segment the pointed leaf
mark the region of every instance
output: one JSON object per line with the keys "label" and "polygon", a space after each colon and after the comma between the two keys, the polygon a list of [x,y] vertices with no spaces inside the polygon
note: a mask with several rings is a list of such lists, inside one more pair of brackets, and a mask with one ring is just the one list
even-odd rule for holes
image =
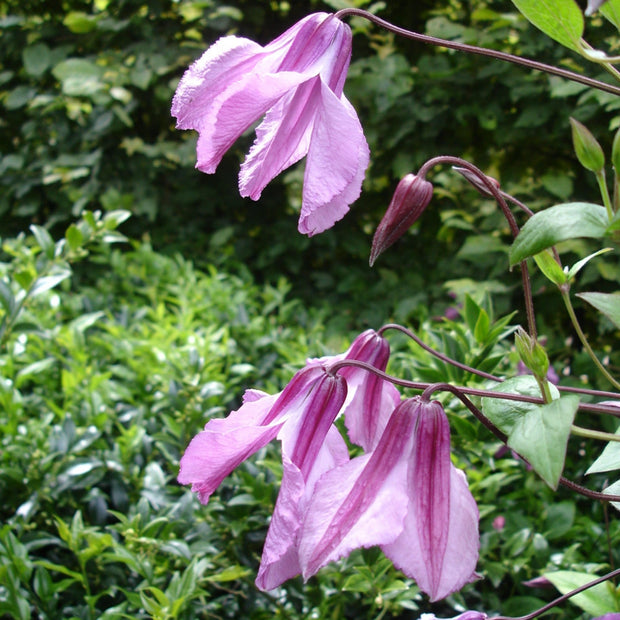
{"label": "pointed leaf", "polygon": [[[619,480],[606,487],[603,491],[604,494],[611,495],[620,496],[620,480]],[[612,506],[620,511],[620,502],[611,502]]]}
{"label": "pointed leaf", "polygon": [[[604,582],[572,597],[570,601],[592,616],[602,616],[611,612],[616,612],[620,610],[617,599],[613,592],[613,584]],[[597,579],[597,575],[573,571],[557,571],[543,575],[564,595],[571,591]]]}
{"label": "pointed leaf", "polygon": [[535,470],[551,488],[556,489],[564,466],[567,444],[570,433],[571,426],[579,405],[579,398],[575,395],[568,395],[544,405],[536,406],[517,421],[508,438],[507,445],[526,458]]}
{"label": "pointed leaf", "polygon": [[71,276],[71,272],[68,270],[55,274],[38,278],[33,285],[29,294],[33,297],[57,286],[61,282]]}
{"label": "pointed leaf", "polygon": [[2,280],[0,280],[0,304],[5,310],[7,315],[12,316],[15,308],[16,301],[11,289],[10,289],[9,285]]}
{"label": "pointed leaf", "polygon": [[[606,446],[601,454],[588,469],[585,474],[588,474],[606,472],[620,469],[620,442],[614,441],[610,441]],[[620,429],[618,429],[615,434],[620,434]]]}
{"label": "pointed leaf", "polygon": [[31,225],[30,228],[38,244],[44,253],[50,260],[53,259],[55,252],[55,244],[49,232],[43,227],[36,225]]}
{"label": "pointed leaf", "polygon": [[569,270],[567,276],[568,280],[572,280],[575,276],[590,260],[599,255],[612,251],[612,248],[604,248],[588,256],[574,264]]}
{"label": "pointed leaf", "polygon": [[550,37],[570,49],[580,52],[580,42],[584,29],[584,20],[581,10],[574,0],[513,0],[513,3],[526,19]]}
{"label": "pointed leaf", "polygon": [[[539,406],[532,403],[492,398],[482,398],[482,411],[503,433],[510,434],[518,420]],[[530,375],[522,375],[507,380],[492,389],[493,391],[537,397],[541,396],[540,388],[534,377]],[[551,393],[553,398],[559,398],[559,393],[556,386],[550,385]]]}
{"label": "pointed leaf", "polygon": [[534,214],[525,224],[510,249],[510,262],[511,266],[516,264],[528,257],[538,253],[545,249],[565,240],[584,237],[591,238],[602,238],[605,234],[609,223],[605,208],[599,205],[588,203],[576,202],[560,204]]}
{"label": "pointed leaf", "polygon": [[583,299],[593,306],[607,317],[616,327],[620,328],[620,292],[612,293],[610,294],[595,292],[577,294],[577,296]]}
{"label": "pointed leaf", "polygon": [[607,19],[620,31],[620,0],[608,0],[605,4],[598,8],[598,12],[602,14]]}
{"label": "pointed leaf", "polygon": [[560,286],[567,281],[567,275],[556,261],[553,256],[550,250],[544,250],[544,251],[534,255],[534,259],[538,267],[549,280],[558,286]]}

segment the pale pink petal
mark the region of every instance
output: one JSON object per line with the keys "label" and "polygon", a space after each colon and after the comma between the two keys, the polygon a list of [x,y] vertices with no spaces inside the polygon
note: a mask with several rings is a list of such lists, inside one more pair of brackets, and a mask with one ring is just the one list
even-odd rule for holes
{"label": "pale pink petal", "polygon": [[410,505],[402,535],[391,544],[382,546],[384,553],[408,576],[413,578],[422,591],[426,592],[432,600],[438,600],[459,589],[466,583],[475,578],[475,567],[478,556],[478,511],[464,476],[453,467],[450,461],[450,441],[448,420],[440,403],[410,399],[415,422],[415,439],[408,472],[408,482]]}
{"label": "pale pink petal", "polygon": [[242,196],[258,200],[265,186],[282,171],[306,155],[309,147],[310,136],[316,110],[319,103],[320,82],[319,78],[314,78],[298,86],[292,94],[279,101],[268,113],[256,132],[256,140],[241,168],[239,179],[239,189]]}
{"label": "pale pink petal", "polygon": [[177,120],[177,129],[198,129],[205,123],[214,102],[231,84],[245,77],[261,59],[262,47],[248,39],[231,36],[220,39],[210,46],[207,51],[188,68],[179,83],[173,99],[171,113]]}
{"label": "pale pink petal", "polygon": [[224,154],[242,134],[247,129],[262,116],[282,97],[306,79],[303,75],[287,72],[262,75],[251,73],[233,84],[215,99],[209,114],[204,122],[197,128],[200,134],[197,145],[197,168],[206,173],[213,173]]}
{"label": "pale pink petal", "polygon": [[346,383],[343,377],[339,376],[328,375],[322,367],[312,367],[304,369],[309,373],[318,373],[323,375],[308,391],[302,404],[303,414],[291,417],[278,434],[278,438],[282,443],[282,450],[302,472],[306,481],[309,477],[311,472],[317,465],[318,456],[325,448],[325,441],[340,410],[346,398],[347,390]]}
{"label": "pale pink petal", "polygon": [[420,589],[429,594],[432,600],[439,600],[460,589],[466,584],[478,578],[475,572],[478,555],[479,542],[478,527],[478,510],[474,499],[470,492],[464,474],[452,466],[450,477],[450,512],[448,522],[444,524],[447,534],[447,540],[443,554],[438,556],[433,564],[436,569],[434,574],[425,560],[424,547],[426,546],[420,537],[419,524],[412,510],[407,516],[403,533],[390,545],[383,545],[382,549],[395,565],[407,575],[415,579]]}
{"label": "pale pink petal", "polygon": [[329,471],[317,482],[305,516],[299,547],[300,561],[305,579],[314,574],[323,566],[346,555],[356,548],[390,543],[400,535],[408,506],[407,487],[407,470],[411,428],[409,417],[394,415],[384,433],[385,440],[379,444],[374,452],[355,458],[346,464]]}
{"label": "pale pink petal", "polygon": [[306,480],[298,467],[291,462],[287,455],[283,453],[283,476],[280,490],[265,542],[259,570],[256,581],[257,587],[262,590],[272,590],[301,572],[298,556],[298,533],[309,499],[313,492],[316,481],[327,471],[348,461],[348,449],[338,430],[332,425]]}
{"label": "pale pink petal", "polygon": [[360,446],[366,451],[372,451],[376,446],[394,410],[398,406],[401,397],[397,388],[392,384],[376,376],[366,372],[366,380],[362,375],[360,371],[347,380],[348,387],[353,396],[350,402],[346,404],[343,412],[349,437],[353,443]]}
{"label": "pale pink petal", "polygon": [[[197,492],[201,502],[206,504],[211,494],[232,471],[249,456],[274,439],[283,422],[281,418],[265,424],[265,420],[280,395],[279,394],[245,402],[240,409],[231,413],[227,418],[210,420],[202,431],[193,438],[180,461],[179,484],[192,484],[192,491]],[[257,395],[253,392],[251,398]]]}
{"label": "pale pink petal", "polygon": [[297,547],[297,536],[300,525],[305,503],[305,484],[303,476],[299,468],[292,463],[289,458],[283,455],[283,474],[281,486],[264,545],[259,570],[255,583],[258,588],[265,591],[272,590],[285,581],[299,574],[301,570],[299,563]]}
{"label": "pale pink petal", "polygon": [[279,69],[283,71],[295,71],[309,75],[320,75],[322,81],[340,98],[351,58],[352,36],[350,26],[335,18],[333,14],[321,13],[316,13],[298,23],[300,27]]}
{"label": "pale pink petal", "polygon": [[318,109],[307,158],[304,181],[302,206],[298,228],[300,232],[311,236],[329,228],[348,212],[350,204],[359,197],[365,172],[369,162],[369,150],[357,114],[344,95],[338,98],[325,84],[321,84],[321,96],[322,104]]}

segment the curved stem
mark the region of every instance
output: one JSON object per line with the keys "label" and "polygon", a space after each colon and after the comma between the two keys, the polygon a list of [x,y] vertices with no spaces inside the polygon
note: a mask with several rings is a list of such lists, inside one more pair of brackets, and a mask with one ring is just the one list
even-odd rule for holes
{"label": "curved stem", "polygon": [[[424,163],[418,172],[419,176],[424,177],[429,169],[438,164],[445,164],[456,165],[464,168],[476,175],[481,183],[495,199],[497,203],[500,207],[507,221],[511,231],[512,236],[516,238],[519,233],[519,227],[499,188],[478,168],[469,162],[460,158],[451,156],[440,156],[431,159]],[[520,262],[521,273],[525,308],[526,312],[529,336],[535,341],[538,339],[532,293],[527,263],[525,260]]]}
{"label": "curved stem", "polygon": [[524,616],[516,617],[495,616],[490,620],[532,620],[549,610],[566,601],[577,594],[606,581],[614,578],[620,574],[620,569],[616,569],[603,576],[596,579],[557,598],[535,611]]}
{"label": "curved stem", "polygon": [[[326,369],[329,374],[336,374],[340,369],[348,366],[361,368],[373,373],[383,379],[400,386],[423,391],[422,397],[428,400],[435,391],[448,391],[458,398],[483,425],[505,445],[509,437],[496,426],[473,404],[466,394],[476,396],[540,404],[544,404],[543,398],[530,397],[523,395],[491,391],[452,385],[447,383],[441,383],[413,382],[393,377],[366,362],[349,359],[344,359],[332,364]],[[584,496],[605,501],[620,502],[620,496],[592,491],[560,476],[560,484]],[[589,410],[596,406],[586,405],[580,405],[580,409]]]}
{"label": "curved stem", "polygon": [[572,305],[568,291],[565,287],[560,287],[560,292],[572,324],[582,345],[594,363],[603,375],[615,388],[620,389],[620,383],[613,377],[596,356],[580,326]]}
{"label": "curved stem", "polygon": [[563,476],[561,476],[559,481],[561,485],[579,494],[589,498],[609,502],[609,501],[616,502],[620,502],[620,496],[593,491],[574,482],[569,480]]}
{"label": "curved stem", "polygon": [[[380,335],[387,330],[392,329],[399,331],[409,337],[427,352],[441,360],[463,370],[498,383],[505,382],[504,378],[479,370],[457,361],[434,349],[429,345],[425,343],[411,330],[398,324],[390,323],[381,327],[377,332]],[[598,390],[568,386],[556,386],[559,392],[572,393],[590,396],[597,398],[605,398],[618,400],[618,407],[602,405],[581,405],[581,409],[586,410],[591,413],[606,414],[612,415],[616,417],[620,417],[620,394],[615,392]]]}
{"label": "curved stem", "polygon": [[392,24],[362,9],[352,8],[346,8],[335,13],[335,17],[339,19],[347,15],[354,15],[362,17],[394,33],[413,40],[432,45],[443,47],[477,55],[485,56],[523,66],[535,70],[558,76],[606,92],[616,95],[620,95],[620,88],[592,78],[526,58],[499,51],[442,39],[410,31]]}
{"label": "curved stem", "polygon": [[415,333],[401,325],[395,324],[386,324],[380,328],[377,332],[380,336],[385,331],[389,329],[395,329],[405,334],[423,349],[432,355],[444,362],[452,365],[462,370],[496,382],[502,382],[503,379],[457,361],[434,349],[422,341]]}

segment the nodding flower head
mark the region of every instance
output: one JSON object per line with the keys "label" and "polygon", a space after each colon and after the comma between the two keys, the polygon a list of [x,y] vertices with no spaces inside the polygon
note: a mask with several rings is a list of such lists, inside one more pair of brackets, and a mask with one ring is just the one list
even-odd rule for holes
{"label": "nodding flower head", "polygon": [[263,119],[256,129],[256,140],[240,169],[239,188],[242,196],[257,200],[268,183],[284,170],[306,156],[302,204],[298,228],[300,232],[310,236],[328,229],[345,215],[351,203],[358,198],[369,159],[369,151],[357,114],[342,92],[351,56],[352,30],[332,14],[314,13],[297,23],[275,40],[263,47],[248,39],[232,36],[219,39],[186,71],[177,88],[172,104],[172,113],[179,129],[193,129],[199,132],[196,167],[206,173],[213,173],[226,152],[241,135],[259,119]]}

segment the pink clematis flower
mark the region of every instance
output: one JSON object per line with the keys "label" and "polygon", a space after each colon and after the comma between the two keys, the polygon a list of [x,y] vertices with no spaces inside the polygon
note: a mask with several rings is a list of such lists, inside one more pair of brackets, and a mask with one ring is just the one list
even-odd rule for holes
{"label": "pink clematis flower", "polygon": [[367,330],[355,339],[345,354],[308,360],[306,367],[298,372],[282,392],[271,396],[257,390],[246,390],[242,406],[224,419],[212,419],[192,440],[181,459],[178,480],[181,484],[190,484],[202,503],[207,503],[211,495],[227,475],[253,453],[274,439],[279,439],[282,445],[283,477],[280,491],[266,539],[256,584],[260,589],[271,590],[302,571],[298,555],[299,532],[306,508],[318,480],[324,473],[350,460],[346,443],[333,423],[338,415],[344,414],[352,440],[363,446],[374,447],[400,397],[393,385],[376,379],[375,375],[361,368],[345,368],[336,376],[327,373],[327,367],[346,358],[362,361],[384,370],[389,356],[389,345],[385,339],[372,330]]}
{"label": "pink clematis flower", "polygon": [[316,486],[308,507],[299,545],[299,554],[305,580],[316,573],[322,566],[347,554],[355,548],[380,545],[384,553],[433,600],[442,599],[477,577],[475,570],[478,554],[478,510],[463,473],[451,465],[449,427],[445,413],[439,402],[428,402],[416,397],[403,402],[394,411],[374,451],[328,471]]}
{"label": "pink clematis flower", "polygon": [[346,398],[346,383],[342,377],[329,375],[321,365],[313,365],[300,370],[283,391],[273,396],[255,391],[247,391],[242,407],[224,419],[209,420],[203,431],[194,437],[181,459],[178,480],[181,484],[192,483],[192,490],[197,492],[202,503],[207,503],[211,494],[228,474],[245,459],[277,436],[281,441],[284,471],[281,487],[266,539],[260,568],[256,582],[260,589],[272,589],[301,572],[297,556],[297,534],[306,505],[317,479],[325,472],[349,460],[347,445],[333,424]]}
{"label": "pink clematis flower", "polygon": [[310,236],[328,229],[345,215],[351,203],[357,199],[369,160],[369,150],[355,111],[342,92],[350,60],[352,35],[349,27],[331,14],[318,13],[307,16],[269,44],[263,47],[248,39],[230,36],[219,39],[186,71],[179,84],[172,103],[172,113],[179,129],[193,129],[199,132],[196,167],[206,173],[213,173],[225,152],[256,120],[265,117],[256,130],[256,140],[241,168],[239,186],[241,195],[257,200],[268,183],[283,170],[307,155],[299,231]]}
{"label": "pink clematis flower", "polygon": [[[381,437],[391,415],[400,401],[400,393],[392,384],[364,369],[351,366],[343,368],[338,373],[347,380],[348,394],[343,410],[348,434],[351,441],[360,446],[367,452],[373,450]],[[386,370],[390,352],[389,342],[370,328],[356,338],[343,358],[365,362],[382,371]]]}

